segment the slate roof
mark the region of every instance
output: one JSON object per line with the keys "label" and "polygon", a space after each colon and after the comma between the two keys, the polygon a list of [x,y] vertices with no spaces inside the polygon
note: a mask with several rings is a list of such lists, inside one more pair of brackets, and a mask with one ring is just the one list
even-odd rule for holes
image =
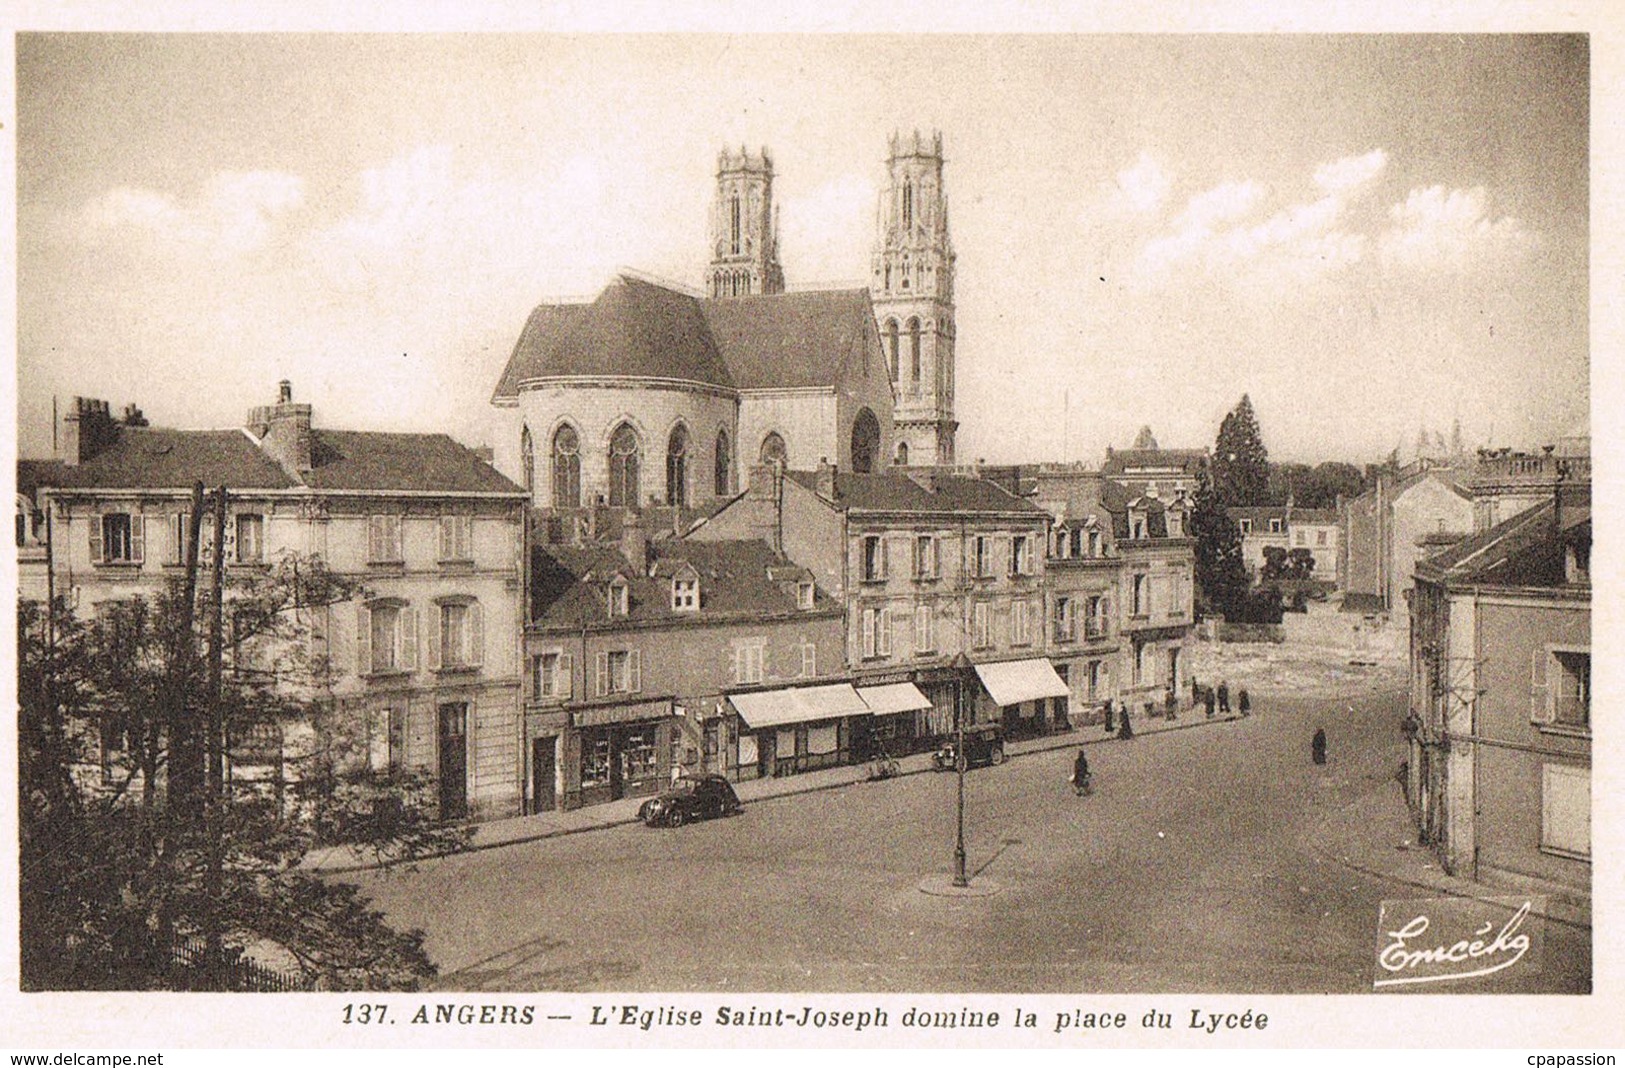
{"label": "slate roof", "polygon": [[[987,480],[949,475],[920,476],[918,480],[902,473],[861,474],[838,472],[835,477],[836,506],[851,511],[1025,513],[1042,516],[1048,513],[1031,502],[1017,497]],[[816,493],[818,473],[809,471],[788,471],[786,476]]]}
{"label": "slate roof", "polygon": [[477,454],[445,435],[312,430],[312,470],[296,480],[241,430],[181,430],[122,426],[115,441],[82,464],[53,471],[53,484],[71,488],[120,489],[185,489],[200,479],[209,489],[221,485],[237,490],[309,488],[319,490],[524,493],[521,489],[480,459]]}
{"label": "slate roof", "polygon": [[16,465],[17,492],[33,498],[40,486],[53,486],[62,484],[63,474],[67,469],[60,461],[19,459]]}
{"label": "slate roof", "polygon": [[[1452,583],[1527,586],[1556,586],[1564,584],[1564,536],[1558,529],[1556,503],[1548,500],[1418,562],[1415,567],[1417,576],[1431,581]],[[1588,518],[1581,524],[1588,533]]]}
{"label": "slate roof", "polygon": [[845,362],[875,328],[867,289],[814,291],[722,299],[703,298],[624,274],[610,283],[591,304],[542,304],[531,312],[495,391],[495,399],[516,397],[521,382],[533,379],[582,376],[675,378],[738,389],[829,387],[839,381]]}
{"label": "slate roof", "polygon": [[120,426],[116,440],[81,464],[63,468],[60,486],[79,488],[120,489],[163,489],[186,488],[201,480],[208,489],[222,485],[235,489],[286,489],[297,483],[241,430],[182,430]]}
{"label": "slate roof", "polygon": [[[650,563],[642,568],[635,567],[614,543],[536,547],[532,550],[532,625],[544,628],[573,628],[617,622],[690,621],[701,622],[723,618],[829,613],[839,609],[827,595],[815,589],[815,608],[799,610],[793,582],[812,578],[809,571],[789,564],[764,542],[753,540],[706,542],[671,540],[649,543]],[[670,578],[686,564],[699,573],[701,601],[698,612],[675,612],[670,605]],[[607,609],[607,586],[619,574],[629,585],[629,615],[612,620]]]}
{"label": "slate roof", "polygon": [[312,470],[302,476],[305,484],[316,490],[390,490],[394,491],[522,493],[522,489],[492,468],[474,452],[444,434],[422,434],[318,430],[313,431]]}
{"label": "slate roof", "polygon": [[702,310],[738,389],[821,387],[838,383],[845,360],[865,343],[865,334],[875,329],[873,309],[867,289],[800,292],[702,301]]}

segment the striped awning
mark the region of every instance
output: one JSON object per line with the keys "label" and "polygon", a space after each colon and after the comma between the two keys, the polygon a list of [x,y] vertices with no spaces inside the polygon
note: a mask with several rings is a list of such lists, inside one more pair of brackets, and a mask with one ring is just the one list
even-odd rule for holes
{"label": "striped awning", "polygon": [[1027,701],[1068,696],[1068,688],[1045,658],[974,665],[976,672],[996,705],[1003,707]]}
{"label": "striped awning", "polygon": [[859,687],[856,692],[875,716],[916,711],[931,708],[932,704],[913,683],[904,682],[870,687]]}
{"label": "striped awning", "polygon": [[835,684],[730,695],[727,700],[751,729],[869,714],[870,708],[848,683]]}

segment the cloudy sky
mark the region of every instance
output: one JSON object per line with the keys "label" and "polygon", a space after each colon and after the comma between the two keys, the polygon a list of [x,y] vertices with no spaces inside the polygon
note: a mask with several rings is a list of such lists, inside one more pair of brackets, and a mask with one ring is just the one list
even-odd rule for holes
{"label": "cloudy sky", "polygon": [[1164,446],[1210,444],[1224,411],[1249,392],[1276,458],[1373,460],[1459,418],[1468,441],[1536,446],[1585,421],[1588,401],[1588,43],[1579,36],[1048,36],[30,35],[18,37],[18,437],[23,456],[49,450],[51,397],[84,394],[140,405],[157,424],[231,427],[287,377],[323,426],[446,430],[475,445],[492,439],[488,397],[531,305],[595,291],[622,265],[698,286],[716,153],[722,144],[769,145],[776,159],[785,273],[793,287],[865,279],[887,136],[896,128],[940,128],[957,255],[960,450],[963,460],[1096,459],[1149,423]]}

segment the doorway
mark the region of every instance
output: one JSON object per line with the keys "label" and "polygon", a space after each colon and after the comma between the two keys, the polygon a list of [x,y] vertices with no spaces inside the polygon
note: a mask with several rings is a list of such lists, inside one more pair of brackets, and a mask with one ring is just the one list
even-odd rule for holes
{"label": "doorway", "polygon": [[467,796],[467,702],[454,702],[440,705],[438,710],[439,780],[440,815],[442,820],[466,819],[468,813]]}
{"label": "doorway", "polygon": [[553,811],[557,806],[556,787],[556,737],[549,736],[534,739],[532,753],[532,813]]}

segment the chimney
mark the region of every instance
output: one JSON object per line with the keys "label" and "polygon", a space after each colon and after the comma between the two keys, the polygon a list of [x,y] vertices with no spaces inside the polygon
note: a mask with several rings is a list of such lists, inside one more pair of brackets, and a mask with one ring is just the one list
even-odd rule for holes
{"label": "chimney", "polygon": [[256,436],[263,451],[294,478],[312,469],[312,405],[293,403],[291,384],[287,379],[279,382],[278,403],[273,406],[252,408],[248,414],[247,426]]}
{"label": "chimney", "polygon": [[62,417],[58,445],[58,459],[67,466],[76,466],[87,461],[114,442],[118,434],[118,427],[111,415],[110,406],[106,401],[75,396],[68,410]]}
{"label": "chimney", "polygon": [[649,560],[649,549],[647,535],[643,528],[641,519],[636,512],[628,510],[622,518],[620,544],[622,553],[637,573],[641,575],[647,572]]}
{"label": "chimney", "polygon": [[776,552],[782,553],[782,471],[774,464],[759,464],[751,467],[745,501],[747,522],[752,536],[765,542]]}
{"label": "chimney", "polygon": [[820,497],[833,502],[836,498],[836,466],[829,461],[827,457],[821,457],[816,474],[816,491]]}

